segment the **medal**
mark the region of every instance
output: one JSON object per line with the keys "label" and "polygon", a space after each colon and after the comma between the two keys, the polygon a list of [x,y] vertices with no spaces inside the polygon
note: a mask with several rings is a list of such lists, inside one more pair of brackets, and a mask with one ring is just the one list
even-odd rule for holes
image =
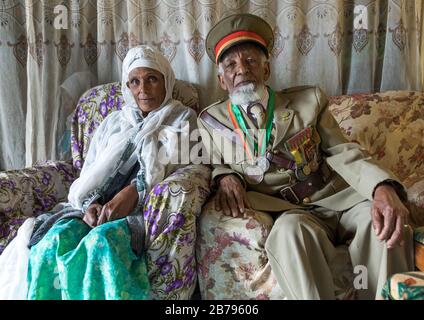
{"label": "medal", "polygon": [[304,174],[303,169],[302,167],[299,167],[295,169],[295,175],[297,179],[297,180],[301,181],[305,181],[307,178],[308,177]]}
{"label": "medal", "polygon": [[311,174],[311,169],[309,165],[310,164],[305,164],[302,169],[303,173],[307,176]]}
{"label": "medal", "polygon": [[316,172],[318,170],[319,166],[318,162],[315,157],[310,163],[310,165],[309,163],[312,172]]}
{"label": "medal", "polygon": [[248,166],[245,170],[245,177],[247,182],[254,185],[258,184],[263,181],[264,175],[264,171],[258,166]]}
{"label": "medal", "polygon": [[256,165],[260,168],[261,168],[264,173],[267,172],[270,166],[269,160],[265,157],[264,156],[262,157],[258,157],[256,161]]}

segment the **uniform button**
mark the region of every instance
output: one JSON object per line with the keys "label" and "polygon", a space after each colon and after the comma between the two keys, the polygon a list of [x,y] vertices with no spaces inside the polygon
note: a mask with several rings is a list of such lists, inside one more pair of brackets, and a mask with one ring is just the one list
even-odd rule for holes
{"label": "uniform button", "polygon": [[275,154],[279,154],[281,152],[277,149],[276,149],[272,151],[274,155]]}
{"label": "uniform button", "polygon": [[311,203],[311,199],[309,197],[305,197],[303,200],[303,203]]}

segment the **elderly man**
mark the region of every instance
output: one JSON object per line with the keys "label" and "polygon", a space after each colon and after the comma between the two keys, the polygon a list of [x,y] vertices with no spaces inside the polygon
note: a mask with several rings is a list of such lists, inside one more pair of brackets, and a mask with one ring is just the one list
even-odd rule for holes
{"label": "elderly man", "polygon": [[200,220],[200,225],[211,224],[207,211],[214,207],[213,213],[241,219],[248,209],[265,214],[273,213],[274,224],[265,243],[266,254],[279,285],[289,299],[335,299],[335,288],[329,262],[335,254],[335,245],[348,243],[352,266],[365,266],[368,272],[367,289],[358,290],[358,298],[369,299],[378,297],[386,278],[394,273],[413,270],[412,232],[408,224],[408,211],[404,205],[406,194],[404,188],[391,173],[380,167],[362,152],[359,145],[347,142],[327,108],[327,99],[319,88],[308,86],[292,88],[277,92],[264,84],[270,77],[269,53],[273,45],[273,32],[269,25],[259,17],[247,13],[226,17],[210,30],[206,41],[208,55],[217,64],[219,85],[229,93],[229,100],[218,102],[203,110],[198,119],[203,141],[213,162],[213,181],[216,192],[213,206],[207,204]]}

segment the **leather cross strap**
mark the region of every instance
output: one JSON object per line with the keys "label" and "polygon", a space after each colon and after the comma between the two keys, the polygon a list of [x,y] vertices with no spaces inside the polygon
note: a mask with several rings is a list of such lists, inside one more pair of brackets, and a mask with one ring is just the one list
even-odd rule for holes
{"label": "leather cross strap", "polygon": [[210,126],[214,129],[219,130],[221,134],[227,138],[231,141],[243,146],[244,145],[240,138],[233,130],[233,129],[228,127],[224,125],[206,111],[205,111],[201,114],[200,118]]}

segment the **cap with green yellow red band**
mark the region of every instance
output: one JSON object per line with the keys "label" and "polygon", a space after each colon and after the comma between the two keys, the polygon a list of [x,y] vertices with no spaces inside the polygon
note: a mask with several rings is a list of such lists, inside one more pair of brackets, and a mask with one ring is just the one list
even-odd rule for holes
{"label": "cap with green yellow red band", "polygon": [[231,15],[219,21],[209,32],[206,39],[206,48],[208,55],[213,62],[218,63],[223,54],[229,49],[235,45],[248,42],[253,43],[262,48],[267,55],[272,50],[274,43],[274,35],[272,29],[268,23],[260,17],[250,14],[234,14],[236,15]]}

